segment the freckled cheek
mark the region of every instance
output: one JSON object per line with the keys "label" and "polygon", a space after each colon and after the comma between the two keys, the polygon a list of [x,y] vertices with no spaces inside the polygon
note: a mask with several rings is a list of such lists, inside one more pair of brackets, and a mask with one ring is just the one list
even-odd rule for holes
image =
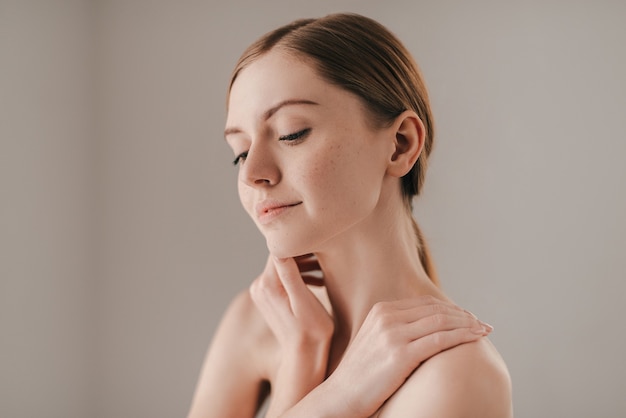
{"label": "freckled cheek", "polygon": [[298,174],[296,183],[303,193],[310,194],[319,194],[319,190],[323,188],[325,183],[324,176],[324,171],[318,166],[311,167],[307,167],[300,170]]}
{"label": "freckled cheek", "polygon": [[346,165],[347,161],[337,158],[336,154],[330,154],[316,163],[309,166],[309,170],[303,176],[303,180],[307,182],[309,188],[317,193],[324,207],[337,203],[337,199],[345,198],[346,193],[349,193],[350,183],[350,175]]}

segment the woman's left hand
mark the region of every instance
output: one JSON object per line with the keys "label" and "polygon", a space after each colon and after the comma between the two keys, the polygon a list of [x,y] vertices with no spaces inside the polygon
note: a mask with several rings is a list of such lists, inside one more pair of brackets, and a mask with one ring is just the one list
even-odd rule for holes
{"label": "woman's left hand", "polygon": [[250,287],[251,297],[277,339],[281,349],[281,361],[273,387],[272,401],[267,416],[277,416],[295,404],[315,387],[323,381],[326,373],[329,349],[334,329],[334,322],[322,304],[306,285],[306,283],[320,285],[324,280],[311,273],[322,270],[313,255],[303,257],[280,259],[270,256],[263,273],[256,278]]}

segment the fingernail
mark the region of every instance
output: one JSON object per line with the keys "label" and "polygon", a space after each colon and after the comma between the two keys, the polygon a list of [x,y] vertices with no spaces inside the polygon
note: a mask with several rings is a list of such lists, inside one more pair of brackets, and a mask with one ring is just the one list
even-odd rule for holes
{"label": "fingernail", "polygon": [[491,325],[479,320],[480,324],[488,331],[486,332],[492,332],[494,329],[493,325],[492,327]]}

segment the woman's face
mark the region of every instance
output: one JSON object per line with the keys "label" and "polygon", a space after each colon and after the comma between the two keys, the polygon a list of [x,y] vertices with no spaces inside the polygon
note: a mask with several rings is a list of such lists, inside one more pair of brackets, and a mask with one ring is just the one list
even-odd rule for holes
{"label": "woman's face", "polygon": [[369,218],[379,202],[388,160],[393,152],[393,143],[384,139],[390,134],[384,129],[373,129],[362,103],[356,96],[321,79],[308,61],[274,49],[241,71],[231,89],[225,136],[238,161],[238,189],[242,204],[265,237],[270,251],[281,258],[319,251],[327,244]]}

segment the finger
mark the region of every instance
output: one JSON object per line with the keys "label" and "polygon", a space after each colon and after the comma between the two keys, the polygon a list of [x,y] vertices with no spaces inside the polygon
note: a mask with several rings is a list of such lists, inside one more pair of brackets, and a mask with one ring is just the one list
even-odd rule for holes
{"label": "finger", "polygon": [[440,316],[445,316],[465,318],[474,320],[478,320],[475,317],[464,311],[453,306],[442,304],[432,304],[430,305],[423,305],[395,311],[395,318],[398,322],[405,323],[410,323],[419,321],[425,318],[439,315]]}
{"label": "finger", "polygon": [[262,274],[255,279],[250,286],[249,290],[252,297],[256,304],[260,304],[269,308],[277,308],[284,309],[285,307],[289,307],[288,295],[278,276],[271,255]]}
{"label": "finger", "polygon": [[249,290],[250,294],[255,304],[265,306],[271,308],[289,306],[288,296],[275,271],[266,271],[251,283]]}
{"label": "finger", "polygon": [[273,261],[269,260],[262,274],[257,277],[252,283],[251,288],[276,297],[282,297],[287,295],[281,282],[278,277]]}
{"label": "finger", "polygon": [[422,296],[384,302],[378,302],[387,305],[392,309],[396,309],[400,310],[407,309],[411,309],[419,306],[436,305],[442,305],[460,311],[464,311],[459,307],[451,302],[437,298],[431,295],[424,295]]}
{"label": "finger", "polygon": [[285,330],[292,330],[292,321],[293,313],[292,306],[286,291],[282,285],[274,268],[272,265],[251,284],[249,291],[254,304],[257,308],[274,334],[279,338],[285,335]]}
{"label": "finger", "polygon": [[405,335],[411,341],[423,338],[442,332],[457,330],[467,330],[479,336],[484,336],[491,332],[493,328],[471,317],[467,316],[462,317],[460,316],[438,314],[427,317],[415,322],[406,325],[404,329]]}
{"label": "finger", "polygon": [[295,260],[292,258],[283,258],[281,259],[274,257],[274,264],[278,277],[288,296],[292,300],[297,298],[301,298],[305,296],[305,292],[309,292],[305,285]]}
{"label": "finger", "polygon": [[441,352],[464,343],[472,342],[482,338],[482,335],[477,334],[466,328],[453,329],[455,330],[438,332],[419,339],[414,341],[409,344],[409,349],[412,355],[417,361],[422,362],[435,355]]}
{"label": "finger", "polygon": [[469,311],[464,309],[463,311],[474,318],[478,319],[477,318],[477,316],[473,314],[473,313]]}

